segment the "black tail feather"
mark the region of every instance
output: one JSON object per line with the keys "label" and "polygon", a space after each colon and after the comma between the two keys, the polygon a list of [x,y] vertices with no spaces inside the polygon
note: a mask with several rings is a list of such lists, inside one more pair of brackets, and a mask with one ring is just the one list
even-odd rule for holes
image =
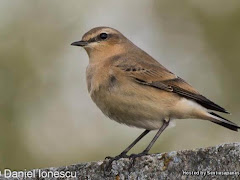
{"label": "black tail feather", "polygon": [[222,126],[229,129],[234,131],[238,131],[238,130],[240,127],[232,125],[222,122],[218,121],[220,122],[210,121],[212,122]]}
{"label": "black tail feather", "polygon": [[209,112],[210,114],[217,117],[222,119],[226,121],[227,122],[221,121],[210,121],[212,122],[222,126],[229,129],[234,131],[238,131],[239,128],[240,130],[240,127],[236,124],[224,118],[213,112]]}

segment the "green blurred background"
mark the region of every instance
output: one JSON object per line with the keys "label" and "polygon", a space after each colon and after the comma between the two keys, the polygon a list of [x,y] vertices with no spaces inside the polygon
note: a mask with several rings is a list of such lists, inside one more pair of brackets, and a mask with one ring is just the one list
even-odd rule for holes
{"label": "green blurred background", "polygon": [[[83,33],[96,26],[107,26],[114,27],[172,71],[189,82],[202,93],[227,109],[233,114],[227,118],[240,125],[240,98],[239,94],[240,82],[240,0],[182,0],[131,0],[114,1],[108,0],[97,1],[71,0],[65,1],[53,0],[49,1],[17,0],[0,0],[0,111],[0,170],[7,168],[17,170],[55,166],[62,166],[80,162],[100,160],[109,155],[113,156],[118,154],[138,136],[143,130],[128,127],[112,121],[105,117],[90,99],[85,82],[85,69],[88,63],[88,58],[85,51],[69,45],[74,41],[80,40]],[[151,153],[193,148],[212,146],[223,143],[240,141],[240,134],[208,122],[191,120],[178,120],[174,128],[170,128],[161,136],[152,149]],[[152,138],[155,132],[151,132],[132,152],[139,152],[144,149]]]}

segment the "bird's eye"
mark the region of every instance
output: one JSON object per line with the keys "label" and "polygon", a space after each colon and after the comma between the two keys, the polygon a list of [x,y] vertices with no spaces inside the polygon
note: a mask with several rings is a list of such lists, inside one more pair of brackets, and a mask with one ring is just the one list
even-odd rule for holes
{"label": "bird's eye", "polygon": [[104,40],[108,38],[108,34],[106,33],[101,33],[100,36],[101,39]]}

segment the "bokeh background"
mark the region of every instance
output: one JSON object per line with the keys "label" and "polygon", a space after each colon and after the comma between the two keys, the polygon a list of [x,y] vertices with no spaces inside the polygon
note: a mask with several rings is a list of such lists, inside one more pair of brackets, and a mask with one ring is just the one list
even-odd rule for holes
{"label": "bokeh background", "polygon": [[[109,155],[113,156],[118,154],[134,140],[143,130],[127,127],[110,120],[104,116],[91,100],[88,94],[85,79],[85,69],[88,63],[88,57],[84,50],[69,45],[74,41],[80,40],[83,33],[96,26],[108,26],[116,28],[137,45],[146,51],[171,70],[194,86],[202,93],[227,109],[233,114],[227,118],[240,125],[240,98],[239,94],[240,82],[240,0],[182,0],[131,0],[113,1],[109,0],[95,1],[73,0],[63,1],[55,0],[47,1],[17,0],[19,1],[0,0],[0,145],[0,170],[7,168],[18,170],[66,165],[80,162],[100,160]],[[185,120],[178,120],[174,128],[169,128],[158,140],[151,151],[153,153],[184,149],[212,146],[223,143],[240,141],[240,134],[205,121]],[[156,132],[152,132],[137,145],[131,152],[139,152],[145,148]]]}

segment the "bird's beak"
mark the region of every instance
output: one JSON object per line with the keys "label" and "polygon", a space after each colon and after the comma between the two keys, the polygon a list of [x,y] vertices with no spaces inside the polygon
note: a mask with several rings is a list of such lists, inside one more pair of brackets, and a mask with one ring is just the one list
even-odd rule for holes
{"label": "bird's beak", "polygon": [[74,46],[79,46],[83,47],[87,45],[89,43],[85,41],[80,40],[82,41],[77,41],[70,44]]}

